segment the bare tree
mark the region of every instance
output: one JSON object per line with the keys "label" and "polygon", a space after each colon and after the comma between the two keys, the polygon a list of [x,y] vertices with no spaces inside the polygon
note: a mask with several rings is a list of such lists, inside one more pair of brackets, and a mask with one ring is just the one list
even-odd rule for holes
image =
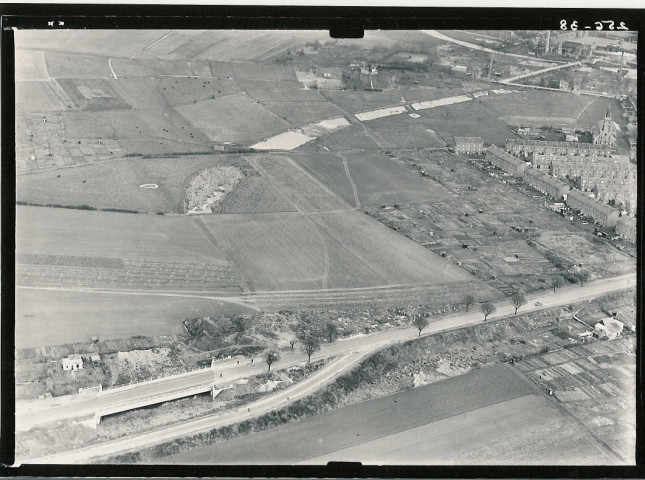
{"label": "bare tree", "polygon": [[412,317],[412,322],[414,326],[418,329],[419,333],[419,338],[420,336],[422,331],[428,324],[428,320],[423,314],[419,313],[415,313]]}
{"label": "bare tree", "polygon": [[312,354],[321,349],[318,339],[314,336],[308,336],[301,341],[301,348],[303,352],[308,357],[308,361],[310,361]]}
{"label": "bare tree", "polygon": [[496,311],[496,307],[490,302],[486,302],[481,305],[481,310],[484,315],[484,320],[486,321],[488,316]]}
{"label": "bare tree", "polygon": [[475,298],[472,294],[468,294],[464,297],[464,301],[467,313],[469,311],[469,307],[474,303],[475,299]]}
{"label": "bare tree", "polygon": [[292,352],[294,349],[295,342],[296,344],[298,340],[297,338],[293,338],[289,340],[289,344],[290,344]]}
{"label": "bare tree", "polygon": [[564,286],[564,280],[559,276],[552,278],[550,285],[553,290],[554,294],[557,291],[555,290]]}
{"label": "bare tree", "polygon": [[526,303],[526,299],[524,295],[520,292],[518,291],[514,293],[513,294],[511,298],[511,302],[515,309],[515,314],[517,314],[518,309],[523,305]]}
{"label": "bare tree", "polygon": [[579,269],[575,274],[575,277],[580,281],[581,287],[585,284],[583,283],[588,280],[590,275],[589,271],[583,269]]}
{"label": "bare tree", "polygon": [[338,328],[336,324],[332,321],[329,321],[325,324],[324,331],[329,341],[329,343],[332,343],[333,339],[333,338],[337,333]]}
{"label": "bare tree", "polygon": [[280,357],[278,352],[272,350],[268,352],[267,352],[265,356],[265,360],[268,366],[268,371],[270,372],[271,365],[275,362],[279,360]]}

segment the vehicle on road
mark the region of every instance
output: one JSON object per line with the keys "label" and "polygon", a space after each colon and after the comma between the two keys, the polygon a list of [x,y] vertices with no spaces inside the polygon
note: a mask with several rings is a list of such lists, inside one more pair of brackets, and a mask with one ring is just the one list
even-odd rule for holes
{"label": "vehicle on road", "polygon": [[539,307],[543,305],[542,303],[538,301],[538,302],[535,303],[535,306]]}

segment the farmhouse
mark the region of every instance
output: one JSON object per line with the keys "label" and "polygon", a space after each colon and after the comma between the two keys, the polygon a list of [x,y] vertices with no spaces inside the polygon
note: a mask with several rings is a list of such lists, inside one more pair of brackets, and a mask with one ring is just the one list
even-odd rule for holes
{"label": "farmhouse", "polygon": [[568,206],[575,210],[580,211],[583,215],[591,217],[597,223],[609,228],[615,228],[619,215],[618,210],[602,203],[584,193],[574,189],[567,194],[566,202]]}
{"label": "farmhouse", "polygon": [[492,164],[508,173],[509,173],[516,177],[522,177],[527,167],[526,163],[518,158],[493,145],[487,151],[486,156],[486,160]]}
{"label": "farmhouse", "polygon": [[627,240],[636,243],[636,218],[627,216],[623,216],[618,219],[616,223],[616,233]]}
{"label": "farmhouse", "polygon": [[63,370],[72,371],[83,369],[83,361],[80,355],[70,355],[66,358],[62,358],[62,366]]}
{"label": "farmhouse", "polygon": [[599,338],[604,338],[613,339],[622,334],[624,324],[617,320],[612,317],[609,317],[595,324],[593,335]]}
{"label": "farmhouse", "polygon": [[563,198],[571,188],[566,184],[544,172],[531,168],[529,168],[524,171],[524,182],[533,188],[550,197],[559,200]]}

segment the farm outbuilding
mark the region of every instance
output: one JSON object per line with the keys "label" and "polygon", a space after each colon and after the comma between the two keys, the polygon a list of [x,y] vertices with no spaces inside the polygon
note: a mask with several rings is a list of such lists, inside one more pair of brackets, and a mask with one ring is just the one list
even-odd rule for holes
{"label": "farm outbuilding", "polygon": [[69,371],[73,371],[83,369],[83,361],[80,355],[70,355],[66,358],[62,358],[62,366],[63,370]]}

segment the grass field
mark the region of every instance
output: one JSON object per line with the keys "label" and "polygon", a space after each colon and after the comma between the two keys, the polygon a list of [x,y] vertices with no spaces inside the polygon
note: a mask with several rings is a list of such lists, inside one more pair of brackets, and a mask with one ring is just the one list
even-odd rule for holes
{"label": "grass field", "polygon": [[367,124],[368,128],[382,141],[394,148],[428,148],[445,146],[444,144],[434,131],[425,127],[419,120],[411,117],[407,114],[401,114],[373,120]]}
{"label": "grass field", "polygon": [[354,197],[345,173],[341,155],[346,158],[351,176],[357,188],[358,196],[362,206],[370,205],[375,206],[401,204],[428,201],[442,197],[421,176],[401,163],[375,152],[346,152],[338,155],[326,154],[320,154],[294,155],[294,160],[303,165],[326,185],[340,195],[350,204],[354,205]]}
{"label": "grass field", "polygon": [[[32,203],[68,205],[88,205],[98,208],[118,208],[150,213],[164,212],[183,213],[183,190],[190,177],[203,169],[221,164],[222,157],[208,155],[165,158],[146,158],[134,157],[71,169],[47,171],[28,175],[23,175],[16,178],[16,200]],[[158,189],[139,188],[144,184],[158,184]]]}
{"label": "grass field", "polygon": [[290,125],[280,119],[275,115],[242,94],[236,94],[228,96],[194,103],[177,107],[177,111],[183,115],[186,119],[202,131],[210,140],[223,142],[227,141],[247,144],[251,144],[289,129]]}
{"label": "grass field", "polygon": [[44,52],[37,50],[27,50],[17,49],[15,52],[15,78],[16,82],[27,80],[45,80],[49,78]]}
{"label": "grass field", "polygon": [[175,262],[192,263],[227,263],[223,256],[195,225],[194,218],[150,215],[142,215],[49,208],[18,206],[16,214],[16,242],[18,254],[25,253],[118,258],[135,260],[164,261],[171,257]]}
{"label": "grass field", "polygon": [[240,313],[253,313],[250,309],[236,304],[209,299],[132,295],[17,289],[16,296],[15,344],[17,349],[69,343],[79,341],[89,341],[92,336],[97,336],[102,339],[126,337],[138,335],[164,335],[183,333],[182,321],[186,318],[205,316],[216,316]]}
{"label": "grass field", "polygon": [[320,464],[329,461],[359,461],[370,464],[538,464],[580,463],[596,464],[609,462],[596,445],[590,442],[569,419],[560,412],[517,372],[504,364],[448,379],[429,385],[345,407],[288,425],[180,453],[167,459],[163,463],[210,464]]}
{"label": "grass field", "polygon": [[300,102],[296,105],[288,101],[282,102],[270,100],[262,105],[283,120],[295,126],[299,126],[325,119],[343,116],[344,112],[334,105],[325,101],[310,101]]}
{"label": "grass field", "polygon": [[348,209],[348,205],[330,189],[313,178],[287,155],[267,155],[265,156],[248,156],[247,159],[271,184],[299,209],[307,211]]}
{"label": "grass field", "polygon": [[325,285],[330,288],[372,286],[390,284],[433,282],[439,283],[459,280],[467,278],[466,274],[420,246],[388,229],[358,212],[338,212],[303,215],[294,213],[246,215],[204,216],[200,218],[213,235],[216,243],[239,269],[245,279],[257,290],[281,290],[321,288]]}
{"label": "grass field", "polygon": [[[299,104],[301,102],[328,102],[317,90],[304,90],[302,84],[295,81],[275,80],[277,81],[268,81],[264,79],[251,79],[241,76],[240,78],[236,78],[235,81],[241,90],[256,100],[262,103],[271,102],[297,102],[299,105],[293,105],[294,110],[302,108]],[[235,67],[238,64],[230,64]]]}
{"label": "grass field", "polygon": [[82,55],[71,53],[62,53],[47,51],[45,54],[47,68],[51,77],[56,79],[65,78],[106,78],[111,77],[111,72],[108,62],[109,58],[91,55]]}
{"label": "grass field", "polygon": [[207,99],[218,98],[228,95],[235,94],[240,92],[240,88],[232,79],[208,78],[181,78],[167,77],[159,80],[158,89],[170,105],[175,106],[184,105]]}
{"label": "grass field", "polygon": [[16,87],[15,91],[16,97],[16,112],[45,112],[62,111],[66,110],[68,103],[61,96],[60,89],[55,86],[53,82],[29,81],[21,81],[16,83]]}

